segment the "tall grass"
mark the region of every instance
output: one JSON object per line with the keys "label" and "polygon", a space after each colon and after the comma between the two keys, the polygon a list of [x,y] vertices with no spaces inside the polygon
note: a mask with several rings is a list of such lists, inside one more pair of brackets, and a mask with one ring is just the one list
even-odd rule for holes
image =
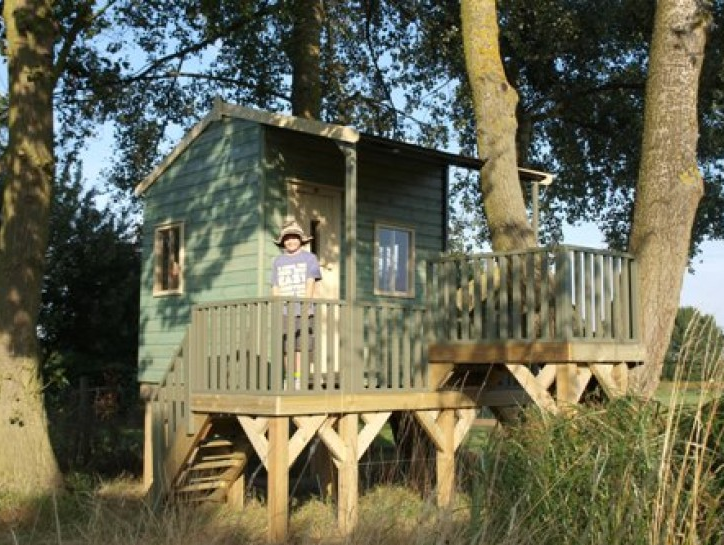
{"label": "tall grass", "polygon": [[[665,403],[640,401],[634,398],[620,399],[602,406],[581,407],[562,416],[553,417],[536,411],[527,411],[521,423],[494,437],[483,451],[472,489],[473,509],[471,516],[472,541],[477,543],[520,544],[719,544],[724,542],[724,510],[721,505],[724,493],[724,409],[721,402],[724,366],[720,349],[702,352],[699,348],[709,340],[701,336],[695,320],[691,324],[677,370],[677,377]],[[695,365],[703,364],[705,374],[695,400],[685,392],[689,370]],[[691,362],[690,355],[703,353],[706,361]]]}

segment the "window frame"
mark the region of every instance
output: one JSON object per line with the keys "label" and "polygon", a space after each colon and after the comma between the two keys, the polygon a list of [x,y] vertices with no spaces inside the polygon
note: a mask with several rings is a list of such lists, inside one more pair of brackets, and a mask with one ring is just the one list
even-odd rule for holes
{"label": "window frame", "polygon": [[[374,296],[380,296],[402,298],[407,298],[411,299],[415,297],[415,278],[416,274],[415,245],[415,232],[414,228],[410,226],[392,222],[380,221],[376,221],[374,225],[373,266]],[[388,230],[392,231],[403,232],[408,235],[408,255],[406,256],[407,268],[407,290],[405,291],[383,289],[380,285],[380,270],[379,266],[380,254],[380,242],[379,235],[382,230]]]}
{"label": "window frame", "polygon": [[[185,243],[184,222],[181,221],[177,222],[172,222],[156,225],[154,229],[153,258],[153,296],[159,296],[176,295],[184,293],[184,279]],[[177,230],[178,248],[178,256],[175,262],[178,268],[178,285],[173,287],[164,286],[164,259],[166,255],[164,248],[164,234],[176,230]]]}

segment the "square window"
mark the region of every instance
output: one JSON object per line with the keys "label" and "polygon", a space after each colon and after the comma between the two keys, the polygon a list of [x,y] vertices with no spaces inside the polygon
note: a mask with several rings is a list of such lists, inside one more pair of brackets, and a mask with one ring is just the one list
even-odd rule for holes
{"label": "square window", "polygon": [[380,224],[375,226],[375,294],[404,297],[414,297],[414,232],[410,229]]}
{"label": "square window", "polygon": [[183,292],[183,272],[184,238],[183,224],[177,223],[157,227],[155,231],[154,246],[154,295],[176,294]]}

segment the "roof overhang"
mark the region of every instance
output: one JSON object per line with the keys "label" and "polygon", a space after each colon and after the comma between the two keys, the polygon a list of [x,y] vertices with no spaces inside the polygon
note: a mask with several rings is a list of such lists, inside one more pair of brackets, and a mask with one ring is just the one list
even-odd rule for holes
{"label": "roof overhang", "polygon": [[226,103],[216,98],[210,113],[197,123],[155,169],[140,183],[136,186],[134,193],[138,196],[142,195],[169,167],[203,132],[211,123],[226,117],[241,119],[265,125],[308,134],[325,138],[352,145],[356,144],[360,137],[359,132],[350,127],[325,123],[283,114],[274,113]]}
{"label": "roof overhang", "polygon": [[478,170],[482,167],[484,163],[481,159],[437,150],[382,137],[362,133],[357,147],[362,149],[366,148],[378,150],[395,155],[416,156],[436,163],[463,168]]}
{"label": "roof overhang", "polygon": [[[402,142],[387,138],[360,133],[352,127],[326,123],[283,114],[268,112],[223,102],[217,98],[210,113],[196,124],[154,170],[135,188],[134,193],[139,197],[150,187],[211,123],[225,117],[236,118],[254,122],[264,125],[321,137],[358,147],[362,152],[366,149],[379,151],[385,153],[416,157],[442,165],[477,170],[482,168],[484,161],[478,158],[451,153]],[[519,168],[519,174],[522,180],[548,185],[552,182],[554,175],[529,169]]]}

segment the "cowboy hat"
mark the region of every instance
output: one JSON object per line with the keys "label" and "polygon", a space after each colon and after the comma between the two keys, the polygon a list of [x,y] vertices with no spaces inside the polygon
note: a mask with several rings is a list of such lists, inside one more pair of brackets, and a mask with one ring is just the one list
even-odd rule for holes
{"label": "cowboy hat", "polygon": [[274,240],[275,244],[281,246],[285,237],[288,236],[298,236],[301,240],[302,244],[306,244],[311,241],[314,237],[305,235],[304,230],[295,219],[287,219],[284,223],[278,237]]}

